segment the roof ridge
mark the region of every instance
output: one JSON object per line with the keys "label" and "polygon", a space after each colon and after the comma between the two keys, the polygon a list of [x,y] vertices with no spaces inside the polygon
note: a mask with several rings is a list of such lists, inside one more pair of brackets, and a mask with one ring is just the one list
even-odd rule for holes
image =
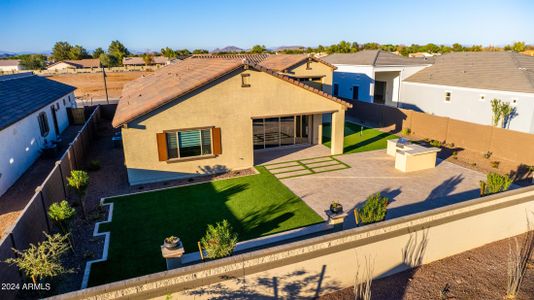
{"label": "roof ridge", "polygon": [[519,53],[511,51],[513,52],[509,52],[511,59],[514,64],[521,73],[526,79],[533,88],[534,88],[534,76],[530,76],[527,72],[529,69],[525,67],[524,68],[518,59],[518,54]]}
{"label": "roof ridge", "polygon": [[375,66],[376,66],[376,64],[378,60],[379,54],[381,50],[379,49],[377,49],[374,60],[373,61],[372,65]]}

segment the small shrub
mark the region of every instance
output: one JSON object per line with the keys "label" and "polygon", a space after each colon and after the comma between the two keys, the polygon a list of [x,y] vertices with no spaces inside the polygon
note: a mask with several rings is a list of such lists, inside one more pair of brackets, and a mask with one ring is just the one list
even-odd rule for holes
{"label": "small shrub", "polygon": [[385,219],[387,211],[387,206],[389,203],[389,199],[379,193],[376,193],[368,197],[361,208],[357,208],[357,223],[369,224],[381,221]]}
{"label": "small shrub", "polygon": [[57,223],[61,229],[63,233],[66,233],[66,222],[72,218],[76,214],[76,210],[70,206],[70,205],[65,199],[60,202],[54,203],[49,206],[48,213],[50,219]]}
{"label": "small shrub", "polygon": [[214,226],[209,223],[205,236],[201,240],[201,246],[205,249],[207,253],[207,257],[213,259],[225,257],[231,255],[236,245],[237,241],[237,234],[234,233],[232,227],[226,219],[219,223]]}
{"label": "small shrub", "polygon": [[501,161],[492,161],[491,164],[492,167],[495,168],[499,168],[500,162]]}
{"label": "small shrub", "polygon": [[453,151],[452,154],[452,156],[457,157],[458,153],[457,151]]}
{"label": "small shrub", "polygon": [[483,154],[483,156],[484,158],[488,159],[492,156],[492,152],[488,151],[487,152]]}
{"label": "small shrub", "polygon": [[431,140],[430,143],[431,146],[436,147],[440,147],[442,146],[442,142],[435,140]]}
{"label": "small shrub", "polygon": [[410,135],[411,133],[411,129],[409,128],[404,128],[401,130],[401,134],[404,135]]}
{"label": "small shrub", "polygon": [[495,173],[489,173],[485,182],[481,180],[481,196],[489,195],[501,192],[508,190],[512,183],[512,179],[507,175],[502,175]]}
{"label": "small shrub", "polygon": [[72,170],[70,175],[67,179],[69,187],[70,187],[74,190],[78,197],[78,199],[82,209],[83,218],[86,219],[86,214],[84,204],[84,198],[89,182],[89,177],[88,173],[82,170]]}
{"label": "small shrub", "polygon": [[88,163],[87,170],[90,171],[97,171],[101,169],[101,164],[99,160],[92,160]]}

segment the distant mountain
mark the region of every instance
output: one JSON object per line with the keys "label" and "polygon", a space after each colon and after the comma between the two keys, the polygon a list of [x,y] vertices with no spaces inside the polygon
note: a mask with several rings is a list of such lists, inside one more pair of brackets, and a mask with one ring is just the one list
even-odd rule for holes
{"label": "distant mountain", "polygon": [[234,46],[227,46],[221,49],[219,48],[214,49],[212,52],[213,53],[225,53],[240,52],[245,51],[244,49]]}
{"label": "distant mountain", "polygon": [[11,57],[16,55],[16,53],[7,51],[4,51],[0,50],[0,58],[6,58]]}
{"label": "distant mountain", "polygon": [[293,46],[281,46],[273,48],[273,50],[277,51],[292,50],[305,50],[306,48],[305,46],[295,45]]}

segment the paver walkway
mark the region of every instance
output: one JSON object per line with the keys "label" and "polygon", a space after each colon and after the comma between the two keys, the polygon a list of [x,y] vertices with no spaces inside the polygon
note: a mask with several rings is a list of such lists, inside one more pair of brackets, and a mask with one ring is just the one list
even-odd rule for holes
{"label": "paver walkway", "polygon": [[284,179],[293,177],[309,175],[319,173],[330,172],[350,168],[350,166],[331,156],[324,156],[326,157],[321,157],[297,160],[293,161],[283,162],[263,165],[267,170],[279,179]]}

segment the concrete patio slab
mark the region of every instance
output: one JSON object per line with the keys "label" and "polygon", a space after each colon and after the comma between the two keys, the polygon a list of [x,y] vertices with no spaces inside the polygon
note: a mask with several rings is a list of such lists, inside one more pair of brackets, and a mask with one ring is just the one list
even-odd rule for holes
{"label": "concrete patio slab", "polygon": [[326,157],[321,157],[309,159],[301,159],[300,161],[306,164],[311,164],[326,161],[331,161],[333,160],[332,157],[328,156]]}
{"label": "concrete patio slab", "polygon": [[[352,167],[341,170],[314,174],[306,176],[283,179],[282,182],[301,198],[320,215],[326,219],[325,211],[333,200],[339,201],[345,209],[349,211],[349,216],[345,222],[345,227],[351,227],[355,226],[352,210],[370,195],[379,192],[391,199],[387,215],[388,219],[402,216],[479,197],[479,181],[485,179],[485,175],[448,162],[442,161],[433,169],[407,173],[400,172],[394,168],[394,158],[387,156],[385,150],[379,150],[366,152],[336,156],[336,159]],[[314,171],[319,171],[316,167]]]}
{"label": "concrete patio slab", "polygon": [[338,164],[331,164],[327,166],[317,167],[318,168],[313,168],[313,171],[318,173],[321,172],[331,171],[335,170],[339,170],[347,168],[347,167],[341,164],[337,163]]}
{"label": "concrete patio slab", "polygon": [[319,167],[326,166],[334,164],[340,165],[338,164],[340,163],[335,160],[331,159],[329,160],[323,161],[311,163],[306,163],[305,165],[310,168],[314,168],[314,169]]}
{"label": "concrete patio slab", "polygon": [[287,167],[301,165],[297,162],[295,161],[293,162],[278,163],[271,165],[265,165],[265,167],[267,170],[271,170],[281,168]]}
{"label": "concrete patio slab", "polygon": [[290,146],[279,148],[275,148],[262,150],[258,150],[254,151],[254,165],[267,165],[275,163],[292,161],[301,160],[309,158],[315,158],[327,156],[331,154],[330,148],[323,145],[298,145],[294,146]]}

